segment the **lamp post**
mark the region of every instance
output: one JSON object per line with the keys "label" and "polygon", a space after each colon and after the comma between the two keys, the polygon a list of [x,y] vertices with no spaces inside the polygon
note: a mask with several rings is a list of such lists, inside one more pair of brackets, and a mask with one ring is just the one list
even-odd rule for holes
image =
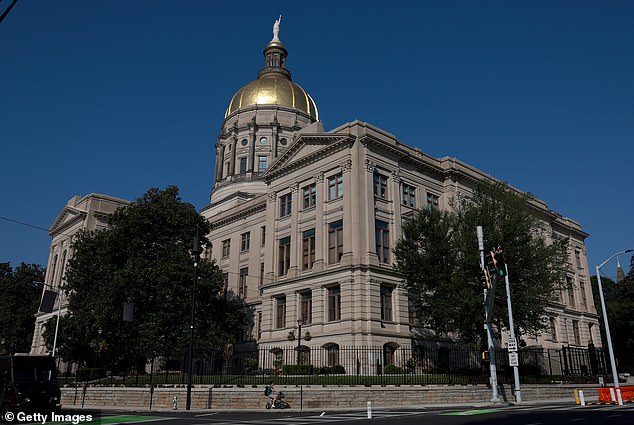
{"label": "lamp post", "polygon": [[616,256],[624,253],[628,253],[634,251],[631,249],[626,250],[615,253],[602,263],[596,267],[596,273],[599,292],[606,334],[613,377],[614,384],[615,388],[619,388],[618,376],[612,344],[611,337],[605,303],[602,286],[600,275],[600,269],[609,261]]}
{"label": "lamp post", "polygon": [[196,285],[198,277],[198,265],[200,258],[201,250],[199,238],[198,228],[196,228],[196,232],[193,241],[192,254],[195,256],[194,263],[192,293],[191,297],[192,301],[190,323],[189,350],[189,368],[187,389],[186,398],[186,410],[190,410],[191,406],[192,379],[193,359],[194,328],[195,318]]}
{"label": "lamp post", "polygon": [[297,320],[298,330],[298,335],[297,342],[298,340],[297,347],[297,364],[299,367],[300,363],[300,356],[301,336],[301,329],[303,322],[301,318]]}

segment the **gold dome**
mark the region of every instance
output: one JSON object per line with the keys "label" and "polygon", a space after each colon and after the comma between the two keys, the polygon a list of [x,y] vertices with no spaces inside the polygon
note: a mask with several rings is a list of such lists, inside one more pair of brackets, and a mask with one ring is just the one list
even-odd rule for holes
{"label": "gold dome", "polygon": [[318,112],[315,103],[308,93],[301,87],[284,76],[276,73],[269,73],[261,76],[255,80],[238,90],[233,97],[225,114],[225,118],[240,109],[257,105],[275,105],[298,110],[306,114],[316,121],[318,120]]}

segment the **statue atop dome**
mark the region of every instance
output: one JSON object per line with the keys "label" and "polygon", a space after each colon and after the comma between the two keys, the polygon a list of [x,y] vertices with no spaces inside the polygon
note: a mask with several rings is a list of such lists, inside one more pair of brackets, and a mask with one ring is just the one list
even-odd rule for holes
{"label": "statue atop dome", "polygon": [[275,22],[273,26],[273,37],[272,41],[280,41],[278,36],[279,34],[279,29],[282,17],[282,15],[280,15],[278,19]]}

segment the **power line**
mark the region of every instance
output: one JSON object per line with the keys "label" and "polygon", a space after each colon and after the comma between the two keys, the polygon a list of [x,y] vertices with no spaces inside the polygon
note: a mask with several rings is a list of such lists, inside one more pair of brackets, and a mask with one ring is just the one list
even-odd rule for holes
{"label": "power line", "polygon": [[8,14],[13,7],[17,2],[17,0],[13,0],[13,2],[11,3],[0,17],[0,24]]}
{"label": "power line", "polygon": [[29,227],[45,231],[48,233],[49,229],[45,228],[35,225],[27,223],[22,221],[16,220],[2,216],[0,216],[0,219],[11,222],[15,223]]}

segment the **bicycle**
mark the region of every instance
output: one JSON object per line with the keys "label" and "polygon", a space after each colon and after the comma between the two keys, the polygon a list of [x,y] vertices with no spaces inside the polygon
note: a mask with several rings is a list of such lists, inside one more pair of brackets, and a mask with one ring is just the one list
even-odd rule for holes
{"label": "bicycle", "polygon": [[285,409],[290,408],[290,404],[286,402],[282,399],[286,396],[284,394],[281,390],[278,394],[274,404],[273,406],[273,399],[269,398],[266,405],[266,409],[271,409],[272,407],[278,409]]}

